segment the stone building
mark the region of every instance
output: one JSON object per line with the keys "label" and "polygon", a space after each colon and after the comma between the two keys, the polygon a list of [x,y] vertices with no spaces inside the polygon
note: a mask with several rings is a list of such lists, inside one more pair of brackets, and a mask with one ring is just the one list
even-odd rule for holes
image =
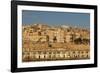
{"label": "stone building", "polygon": [[[67,42],[71,42],[73,37],[73,34],[75,34],[74,38],[79,38],[80,37],[80,33],[68,32],[67,32],[64,30],[60,28],[56,28],[55,26],[55,28],[51,28],[44,25],[38,24],[33,25],[35,26],[30,26],[29,28],[29,26],[24,28],[23,31],[23,39],[29,39],[37,42],[40,38],[40,37],[44,40],[49,42],[53,42],[51,43],[55,42],[62,43]],[[49,40],[47,40],[46,36],[47,38],[48,36]]]}
{"label": "stone building", "polygon": [[[39,24],[36,24],[28,26],[23,26],[22,29],[22,39],[23,47],[23,51],[22,55],[23,61],[33,61],[50,60],[62,60],[67,59],[65,60],[70,59],[89,59],[90,57],[90,53],[89,48],[90,48],[89,44],[90,40],[90,35],[88,31],[86,30],[83,31],[83,30],[77,28],[77,30],[71,27],[70,28],[68,27],[64,28],[64,26],[62,27],[52,27],[45,25]],[[80,38],[81,39],[81,43],[79,44],[73,43],[76,41],[80,42]]]}

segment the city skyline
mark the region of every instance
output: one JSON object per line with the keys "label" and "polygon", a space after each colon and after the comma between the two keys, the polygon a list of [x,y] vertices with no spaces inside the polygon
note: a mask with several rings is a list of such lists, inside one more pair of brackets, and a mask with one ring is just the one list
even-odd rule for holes
{"label": "city skyline", "polygon": [[39,11],[27,10],[23,10],[22,13],[22,23],[23,25],[36,24],[47,24],[51,26],[57,26],[64,25],[71,26],[75,26],[83,28],[90,28],[90,14],[88,13],[79,13],[65,12],[55,12],[51,11],[53,12],[49,11]]}

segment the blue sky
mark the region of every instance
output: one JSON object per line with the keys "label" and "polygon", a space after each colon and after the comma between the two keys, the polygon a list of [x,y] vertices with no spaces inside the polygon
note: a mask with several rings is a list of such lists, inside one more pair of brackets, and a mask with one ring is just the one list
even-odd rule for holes
{"label": "blue sky", "polygon": [[38,23],[43,24],[54,25],[58,25],[56,26],[61,25],[76,26],[84,28],[90,28],[90,14],[88,13],[76,13],[72,12],[74,13],[68,12],[57,12],[45,11],[41,11],[27,10],[23,10],[22,13],[22,24],[25,25],[34,24]]}

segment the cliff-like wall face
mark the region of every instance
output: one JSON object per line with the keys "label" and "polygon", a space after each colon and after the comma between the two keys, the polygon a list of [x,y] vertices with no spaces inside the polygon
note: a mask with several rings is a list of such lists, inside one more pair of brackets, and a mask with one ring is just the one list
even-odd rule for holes
{"label": "cliff-like wall face", "polygon": [[65,60],[70,59],[89,59],[90,57],[89,53],[90,47],[90,31],[87,29],[80,28],[76,27],[71,27],[63,25],[64,26],[50,26],[42,24],[35,24],[31,25],[28,25],[22,26],[22,40],[23,56],[23,62],[30,61],[36,61],[53,60],[60,60],[67,59]]}

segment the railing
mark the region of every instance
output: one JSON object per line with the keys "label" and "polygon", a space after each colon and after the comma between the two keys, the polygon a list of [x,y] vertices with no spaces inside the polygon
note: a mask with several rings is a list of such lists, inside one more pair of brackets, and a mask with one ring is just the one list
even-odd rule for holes
{"label": "railing", "polygon": [[22,57],[24,62],[27,61],[42,61],[55,60],[70,60],[83,59],[89,59],[90,58],[90,54],[89,50],[84,50],[86,51],[82,50],[84,51],[77,51],[73,50],[75,51],[71,50],[67,51],[69,50],[52,50],[54,51],[50,50],[52,51],[34,51],[30,52],[32,51],[28,52],[23,52]]}

